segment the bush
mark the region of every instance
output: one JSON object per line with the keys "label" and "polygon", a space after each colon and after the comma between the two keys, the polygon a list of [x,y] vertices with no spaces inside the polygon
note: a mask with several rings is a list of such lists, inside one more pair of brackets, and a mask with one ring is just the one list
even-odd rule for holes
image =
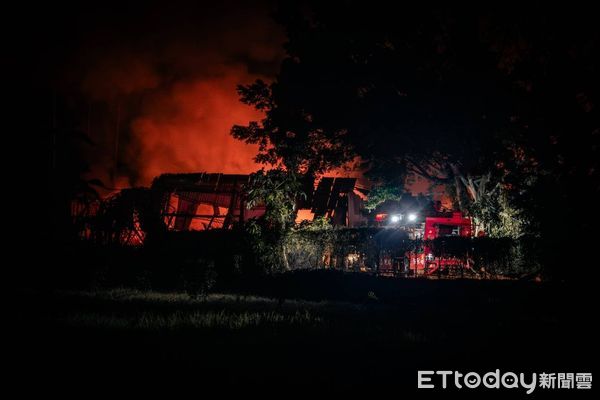
{"label": "bush", "polygon": [[194,258],[186,260],[184,264],[182,273],[183,289],[190,297],[194,298],[201,297],[205,298],[213,287],[216,281],[217,276],[214,261],[201,258],[193,259]]}

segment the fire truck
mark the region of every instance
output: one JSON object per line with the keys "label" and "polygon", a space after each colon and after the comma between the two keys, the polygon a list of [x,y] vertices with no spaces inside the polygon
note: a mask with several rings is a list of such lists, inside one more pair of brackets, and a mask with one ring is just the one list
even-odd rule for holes
{"label": "fire truck", "polygon": [[400,229],[406,234],[406,238],[417,244],[416,248],[406,252],[387,250],[381,255],[378,271],[380,275],[389,276],[405,275],[412,276],[423,276],[447,273],[456,270],[464,271],[470,269],[468,260],[455,258],[447,255],[436,254],[431,241],[439,238],[450,237],[471,237],[473,233],[472,222],[470,218],[466,217],[460,212],[439,212],[434,215],[425,217],[424,221],[418,217],[417,213],[385,215],[376,217],[384,224],[387,220],[387,226],[392,229]]}
{"label": "fire truck", "polygon": [[469,265],[464,265],[465,261],[451,257],[435,256],[432,248],[428,241],[444,237],[471,237],[473,232],[471,219],[465,216],[460,212],[452,212],[451,215],[441,216],[426,217],[423,228],[422,237],[424,240],[424,244],[416,250],[407,253],[408,263],[408,269],[412,275],[430,275],[451,269],[455,267],[469,268]]}

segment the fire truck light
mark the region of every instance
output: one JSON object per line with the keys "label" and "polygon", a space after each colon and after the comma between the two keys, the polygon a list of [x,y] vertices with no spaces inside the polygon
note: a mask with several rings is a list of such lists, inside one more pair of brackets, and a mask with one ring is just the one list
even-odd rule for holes
{"label": "fire truck light", "polygon": [[408,216],[408,220],[412,222],[414,222],[417,218],[417,214],[413,213],[410,213]]}
{"label": "fire truck light", "polygon": [[397,223],[401,220],[401,216],[399,215],[392,215],[391,218],[391,222],[393,223]]}

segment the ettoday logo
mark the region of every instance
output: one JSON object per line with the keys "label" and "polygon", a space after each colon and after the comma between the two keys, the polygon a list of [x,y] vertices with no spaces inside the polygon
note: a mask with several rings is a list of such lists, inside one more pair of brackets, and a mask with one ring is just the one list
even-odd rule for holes
{"label": "ettoday logo", "polygon": [[538,387],[545,389],[591,389],[592,379],[592,373],[531,373],[527,374],[523,373],[506,372],[502,373],[499,369],[481,375],[476,372],[470,372],[464,373],[457,371],[449,371],[445,370],[435,371],[418,371],[417,382],[418,389],[429,389],[440,388],[445,389],[453,386],[458,389],[466,388],[471,389],[482,387],[490,389],[522,389],[529,395]]}
{"label": "ettoday logo", "polygon": [[[519,388],[524,388],[527,394],[533,393],[537,385],[537,374],[533,373],[527,378],[524,373],[518,374],[511,372],[501,373],[498,369],[494,371],[486,373],[482,376],[475,372],[462,373],[457,371],[418,371],[418,388],[421,389],[440,387],[446,389],[450,384],[459,389],[465,388],[474,389],[483,386],[490,389],[495,389],[504,388],[508,389]],[[436,381],[441,384],[437,386]]]}

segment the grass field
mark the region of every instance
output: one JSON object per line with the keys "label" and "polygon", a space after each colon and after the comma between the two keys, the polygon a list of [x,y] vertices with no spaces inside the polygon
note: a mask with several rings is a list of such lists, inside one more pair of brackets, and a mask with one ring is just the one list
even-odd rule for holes
{"label": "grass field", "polygon": [[46,292],[22,291],[17,296],[19,306],[17,336],[18,367],[30,371],[52,371],[70,376],[86,376],[85,371],[100,371],[108,375],[142,370],[170,373],[186,371],[200,385],[285,386],[322,387],[342,391],[368,388],[415,387],[417,369],[481,369],[584,371],[592,367],[592,352],[596,345],[590,292],[560,285],[513,282],[386,280],[356,276],[333,278],[330,298],[320,301],[314,299],[314,293],[324,293],[311,278],[288,279],[289,290],[296,298],[255,294],[212,294],[205,298],[194,299],[183,293],[165,293],[127,289]]}

